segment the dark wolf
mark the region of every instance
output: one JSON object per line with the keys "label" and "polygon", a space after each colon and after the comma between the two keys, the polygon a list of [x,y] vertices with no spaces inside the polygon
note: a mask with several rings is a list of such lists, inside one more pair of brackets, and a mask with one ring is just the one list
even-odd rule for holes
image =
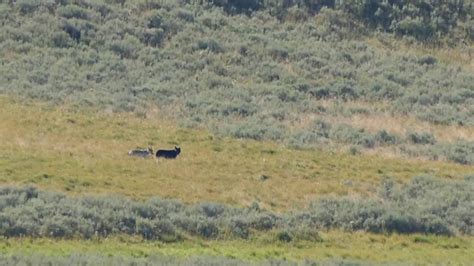
{"label": "dark wolf", "polygon": [[173,159],[177,157],[180,154],[181,150],[179,146],[175,146],[175,149],[173,150],[158,150],[156,153],[156,157],[159,158]]}

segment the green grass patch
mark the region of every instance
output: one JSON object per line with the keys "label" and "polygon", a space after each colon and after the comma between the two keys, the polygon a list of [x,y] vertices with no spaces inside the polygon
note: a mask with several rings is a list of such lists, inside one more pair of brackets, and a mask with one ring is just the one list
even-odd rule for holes
{"label": "green grass patch", "polygon": [[[69,256],[73,254],[101,254],[101,256],[114,256],[144,258],[155,256],[188,257],[195,256],[223,256],[251,262],[256,262],[274,259],[297,261],[310,260],[319,261],[343,259],[376,263],[399,262],[411,264],[461,264],[466,265],[474,260],[473,249],[474,237],[458,237],[456,238],[420,235],[378,235],[366,233],[346,233],[337,231],[321,232],[322,241],[316,242],[297,241],[288,243],[277,241],[272,233],[260,235],[250,240],[216,241],[191,240],[179,243],[167,244],[160,242],[144,241],[140,238],[118,236],[106,239],[84,240],[60,240],[24,238],[20,239],[0,239],[0,253],[6,256],[18,254],[25,256],[39,255],[54,256]],[[427,241],[417,241],[423,238]]]}

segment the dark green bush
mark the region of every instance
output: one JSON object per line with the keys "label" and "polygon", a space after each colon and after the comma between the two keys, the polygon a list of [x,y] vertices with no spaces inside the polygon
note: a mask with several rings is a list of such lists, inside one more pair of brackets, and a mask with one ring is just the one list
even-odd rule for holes
{"label": "dark green bush", "polygon": [[225,206],[219,204],[211,203],[204,203],[199,206],[199,211],[203,213],[205,216],[210,217],[215,217],[221,215],[225,210]]}
{"label": "dark green bush", "polygon": [[40,230],[40,235],[57,238],[69,238],[73,236],[75,232],[78,228],[78,222],[75,218],[60,216],[51,217],[44,222],[44,224]]}
{"label": "dark green bush", "polygon": [[291,235],[295,241],[300,241],[319,242],[323,242],[323,240],[319,234],[317,228],[306,226],[300,226],[290,229]]}
{"label": "dark green bush", "polygon": [[154,47],[158,47],[162,44],[164,40],[166,35],[163,29],[158,28],[154,28],[152,29],[148,29],[143,32],[140,37],[141,41],[147,45]]}
{"label": "dark green bush", "polygon": [[272,47],[274,48],[270,48],[269,53],[273,60],[278,60],[276,61],[283,60],[287,60],[289,56],[287,49],[276,47]]}
{"label": "dark green bush", "polygon": [[132,36],[127,35],[124,40],[115,41],[110,44],[110,50],[117,54],[118,55],[123,59],[135,59],[138,57],[139,43],[137,39]]}
{"label": "dark green bush", "polygon": [[356,129],[348,125],[344,124],[340,124],[332,127],[330,134],[330,137],[342,142],[353,144],[360,145],[367,148],[372,148],[375,144],[375,140],[374,136],[367,132],[363,129]]}
{"label": "dark green bush", "polygon": [[256,229],[265,231],[270,230],[277,226],[278,222],[280,219],[279,217],[273,214],[257,212],[258,213],[253,213],[250,217],[250,223],[251,227]]}
{"label": "dark green bush", "polygon": [[180,237],[175,228],[173,224],[168,220],[158,220],[138,219],[136,226],[136,233],[140,235],[145,239],[150,240],[159,240],[165,242],[175,242],[180,239]]}
{"label": "dark green bush", "polygon": [[63,48],[71,47],[73,44],[73,43],[69,35],[65,32],[56,32],[52,37],[52,39],[54,47]]}
{"label": "dark green bush", "polygon": [[[345,12],[344,16],[350,16],[361,21],[374,28],[378,28],[387,31],[394,32],[398,34],[412,36],[421,40],[428,40],[436,38],[440,35],[446,35],[454,28],[458,27],[464,29],[463,23],[469,22],[472,15],[472,5],[467,1],[438,1],[434,0],[413,2],[408,0],[392,1],[387,2],[370,0],[352,1],[341,1],[329,0],[307,1],[293,0],[285,1],[247,0],[243,1],[231,0],[220,0],[218,1],[202,1],[207,4],[211,3],[216,6],[221,7],[227,12],[232,14],[241,13],[251,14],[253,12],[264,9],[269,10],[271,14],[282,20],[295,21],[307,17],[304,13],[311,15],[316,14],[322,10],[334,9]],[[461,30],[463,37],[471,38],[471,33],[467,30]],[[296,9],[298,15],[294,15]]]}
{"label": "dark green bush", "polygon": [[391,100],[396,99],[403,95],[400,84],[389,79],[378,78],[374,78],[369,86],[369,91],[366,92],[366,95],[376,100]]}
{"label": "dark green bush", "polygon": [[472,8],[466,1],[438,1],[434,0],[422,1],[413,1],[405,0],[389,2],[369,0],[363,0],[361,1],[343,1],[342,8],[347,12],[375,27],[379,27],[385,30],[391,30],[400,34],[412,36],[421,39],[427,39],[435,37],[436,34],[446,34],[450,28],[457,26],[458,21],[466,20]]}
{"label": "dark green bush", "polygon": [[416,144],[435,144],[436,142],[435,138],[433,135],[433,134],[425,132],[421,133],[412,132],[408,132],[406,135],[407,140],[411,143]]}
{"label": "dark green bush", "polygon": [[277,240],[283,242],[289,242],[293,241],[293,237],[292,237],[291,233],[285,230],[278,232],[276,236]]}
{"label": "dark green bush", "polygon": [[292,135],[289,140],[289,145],[294,148],[302,149],[306,148],[310,148],[315,144],[323,142],[328,139],[322,137],[317,133],[309,131],[299,131],[292,134]]}
{"label": "dark green bush", "polygon": [[385,130],[380,130],[382,131],[377,132],[375,136],[375,139],[378,143],[383,144],[389,144],[394,145],[392,144],[397,144],[398,142],[399,141],[397,136],[389,133]]}
{"label": "dark green bush", "polygon": [[188,22],[194,22],[194,15],[190,11],[183,9],[178,9],[176,12],[176,16],[181,19]]}
{"label": "dark green bush", "polygon": [[203,40],[199,40],[196,46],[196,49],[199,50],[207,50],[214,53],[220,53],[224,51],[224,50],[221,46],[216,40],[212,39],[205,39]]}
{"label": "dark green bush", "polygon": [[88,20],[91,16],[91,15],[88,10],[83,8],[76,5],[69,5],[65,6],[60,6],[57,10],[58,15],[68,19],[73,18]]}
{"label": "dark green bush", "polygon": [[440,156],[444,156],[447,160],[462,164],[470,164],[470,165],[474,164],[474,142],[468,142],[460,141],[462,142],[457,142],[453,144],[442,144],[436,149],[442,151]]}
{"label": "dark green bush", "polygon": [[467,175],[463,178],[468,182],[474,182],[474,174],[470,175],[472,174],[468,175]]}
{"label": "dark green bush", "polygon": [[216,238],[219,234],[219,229],[215,222],[210,220],[206,220],[208,219],[204,220],[200,220],[202,221],[198,222],[197,231],[198,235],[205,238]]}
{"label": "dark green bush", "polygon": [[418,61],[420,64],[431,65],[436,64],[438,61],[435,57],[427,55],[428,56],[422,56],[421,59],[420,57]]}
{"label": "dark green bush", "polygon": [[223,7],[227,12],[232,13],[251,13],[252,11],[256,11],[260,9],[263,5],[264,0],[220,0],[208,1],[208,0],[204,2],[210,2],[214,5],[221,7]]}
{"label": "dark green bush", "polygon": [[17,6],[19,10],[22,15],[27,15],[25,14],[31,13],[37,10],[43,4],[42,1],[34,0],[17,0],[16,3]]}
{"label": "dark green bush", "polygon": [[292,146],[298,148],[311,147],[312,144],[323,143],[327,142],[330,136],[331,125],[328,122],[318,119],[311,123],[308,127],[302,130],[297,131],[290,136],[289,143]]}
{"label": "dark green bush", "polygon": [[279,140],[284,137],[284,131],[280,127],[273,125],[269,122],[252,116],[248,121],[241,122],[233,124],[229,124],[225,126],[221,125],[216,131],[220,133],[225,135],[229,135],[236,138],[240,138],[260,140],[266,139]]}
{"label": "dark green bush", "polygon": [[235,218],[230,221],[230,226],[233,234],[239,238],[246,239],[248,238],[250,234],[250,230],[249,229],[250,227],[247,221],[246,221],[243,219]]}

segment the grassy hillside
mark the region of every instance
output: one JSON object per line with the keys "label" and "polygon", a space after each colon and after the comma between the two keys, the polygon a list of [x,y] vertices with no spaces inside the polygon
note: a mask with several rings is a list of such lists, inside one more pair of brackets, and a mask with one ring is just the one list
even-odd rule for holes
{"label": "grassy hillside", "polygon": [[[474,7],[470,1],[379,1],[221,0],[215,1],[163,0],[19,0],[0,2],[0,232],[0,264],[109,264],[146,263],[238,265],[245,263],[282,263],[305,260],[339,265],[342,259],[345,263],[468,264],[473,261],[474,129]],[[177,160],[140,159],[127,156],[128,150],[151,145],[156,149],[181,145],[182,153]]]}
{"label": "grassy hillside", "polygon": [[[472,41],[469,37],[461,38],[455,48],[431,48],[429,44],[406,39],[399,39],[397,34],[387,34],[367,30],[379,23],[385,28],[387,22],[378,17],[361,17],[364,6],[347,9],[361,14],[353,14],[341,7],[318,10],[318,6],[305,6],[300,3],[285,9],[274,1],[263,1],[260,10],[246,15],[240,14],[232,1],[215,2],[218,6],[228,2],[229,8],[172,1],[63,1],[59,4],[25,0],[13,5],[0,3],[0,17],[4,30],[1,34],[0,92],[45,100],[56,104],[69,103],[82,107],[95,106],[106,110],[135,112],[140,115],[157,106],[163,115],[188,127],[203,127],[218,135],[260,140],[277,140],[292,147],[305,148],[336,146],[353,146],[353,151],[380,150],[385,153],[472,164],[474,160],[473,97]],[[411,36],[409,28],[416,29],[418,18],[437,21],[441,36],[469,31],[471,6],[460,1],[456,19],[435,20],[437,16],[445,16],[453,6],[432,2],[431,17],[418,6],[411,6],[403,1],[409,8],[380,6],[384,12],[394,12],[392,18],[405,30],[395,30],[403,36]],[[285,19],[279,16],[277,10],[285,10]],[[362,1],[369,9],[371,1]],[[440,21],[453,24],[444,27]]]}
{"label": "grassy hillside", "polygon": [[[87,109],[79,111],[69,106],[56,107],[32,102],[26,104],[1,96],[0,103],[0,149],[4,150],[0,158],[0,182],[4,184],[32,184],[44,188],[76,194],[91,193],[121,194],[136,198],[147,198],[151,196],[180,199],[186,202],[212,201],[247,206],[256,201],[268,208],[280,210],[304,206],[311,201],[325,195],[349,195],[358,197],[375,194],[382,177],[391,177],[400,182],[405,182],[416,175],[429,175],[452,179],[462,179],[473,172],[473,167],[449,163],[394,158],[377,155],[353,155],[348,152],[331,152],[324,150],[293,150],[272,142],[246,141],[217,137],[203,130],[182,129],[165,120],[158,110],[150,111],[145,119],[131,114],[109,114]],[[181,145],[182,152],[178,161],[129,158],[127,151],[140,146],[145,147],[150,144],[160,148]]]}

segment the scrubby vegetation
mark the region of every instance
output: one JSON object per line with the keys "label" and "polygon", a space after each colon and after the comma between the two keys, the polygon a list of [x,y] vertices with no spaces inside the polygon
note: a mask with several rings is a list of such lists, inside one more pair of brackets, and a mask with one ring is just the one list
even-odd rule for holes
{"label": "scrubby vegetation", "polygon": [[[410,155],[472,164],[472,139],[461,139],[448,142],[426,139],[425,132],[414,132],[409,136],[381,128],[374,132],[335,121],[340,117],[349,117],[355,114],[373,116],[388,113],[398,116],[410,115],[433,124],[474,127],[474,73],[459,64],[440,59],[435,55],[395,49],[399,35],[415,45],[427,46],[434,43],[442,46],[454,43],[464,57],[472,53],[472,3],[464,1],[316,1],[104,1],[42,1],[22,0],[12,4],[0,3],[1,34],[0,92],[45,100],[54,103],[72,103],[79,106],[96,106],[117,111],[130,111],[144,116],[149,107],[158,106],[170,117],[177,119],[184,126],[204,126],[217,134],[242,138],[279,140],[295,147],[313,147],[332,142],[368,149],[381,146],[398,146],[400,151]],[[365,107],[354,108],[351,103],[366,102]]]}
{"label": "scrubby vegetation", "polygon": [[[286,253],[274,249],[294,249],[290,260],[329,258],[322,263],[340,265],[338,258],[401,262],[438,263],[447,257],[453,264],[470,261],[474,228],[474,187],[472,169],[474,162],[474,78],[472,59],[474,48],[474,6],[471,0],[386,0],[244,0],[19,0],[0,2],[0,149],[0,184],[13,186],[0,188],[0,264],[41,264],[49,265],[126,264],[240,265],[259,257],[260,263],[288,265]],[[137,145],[183,146],[179,161],[136,160],[125,155]],[[157,247],[186,249],[185,257],[155,256]],[[190,257],[191,244],[212,250],[212,258],[196,252],[197,257]],[[454,163],[392,158],[396,155],[450,161]],[[236,255],[235,244],[248,251],[244,261]],[[84,246],[98,248],[100,255],[92,255]],[[29,252],[29,248],[46,251],[46,256]],[[417,177],[408,182],[410,176],[424,174],[438,177]],[[28,99],[54,104],[53,108]],[[322,237],[333,232],[337,240]],[[261,254],[253,246],[265,246]],[[353,245],[364,238],[364,246]],[[239,141],[228,137],[258,140]],[[67,245],[55,251],[54,245]],[[378,246],[385,252],[371,251]],[[102,196],[106,193],[123,196]]]}
{"label": "scrubby vegetation", "polygon": [[[354,19],[360,21],[373,28],[380,29],[402,35],[412,36],[418,39],[431,41],[442,36],[457,36],[469,40],[473,40],[474,36],[472,32],[473,25],[471,20],[473,12],[472,2],[466,1],[437,1],[433,0],[425,1],[393,0],[389,1],[357,0],[342,1],[332,0],[316,0],[312,1],[296,0],[249,0],[245,1],[227,0],[214,1],[214,0],[203,1],[223,8],[227,13],[234,14],[243,13],[250,14],[255,11],[268,9],[271,14],[284,21],[295,19],[304,20],[326,8],[340,10]],[[182,1],[188,3],[197,2],[190,0]]]}
{"label": "scrubby vegetation", "polygon": [[16,265],[43,265],[54,266],[65,265],[72,266],[79,265],[83,266],[90,265],[114,265],[118,266],[127,265],[141,266],[160,265],[170,265],[189,266],[193,265],[220,266],[263,265],[275,265],[286,266],[309,265],[342,266],[346,265],[350,266],[363,265],[359,262],[346,260],[330,260],[318,262],[314,261],[306,260],[302,262],[294,262],[283,260],[275,260],[277,259],[255,262],[250,262],[224,257],[211,257],[205,256],[186,258],[181,258],[158,256],[152,256],[148,258],[110,257],[99,255],[91,255],[76,254],[65,257],[56,257],[37,255],[30,256],[20,255],[16,255],[8,257],[4,256],[0,256],[0,263],[5,266]]}
{"label": "scrubby vegetation", "polygon": [[443,235],[470,234],[474,232],[473,222],[474,210],[472,205],[474,192],[474,187],[471,180],[455,182],[451,181],[442,181],[426,177],[419,177],[406,185],[398,186],[388,179],[384,181],[378,198],[368,199],[323,199],[312,204],[308,209],[282,214],[262,210],[256,203],[247,208],[236,208],[214,203],[204,203],[193,205],[186,205],[177,201],[155,198],[142,202],[116,197],[69,197],[62,194],[38,190],[32,187],[20,188],[2,188],[0,192],[0,234],[7,237],[18,237],[22,236],[64,238],[78,237],[82,238],[105,237],[115,234],[139,235],[145,239],[154,239],[166,242],[175,242],[191,236],[207,239],[224,239],[241,238],[246,239],[259,232],[276,232],[276,239],[283,242],[290,242],[294,240],[321,241],[317,230],[334,228],[355,231],[361,230],[377,233],[426,233]]}

